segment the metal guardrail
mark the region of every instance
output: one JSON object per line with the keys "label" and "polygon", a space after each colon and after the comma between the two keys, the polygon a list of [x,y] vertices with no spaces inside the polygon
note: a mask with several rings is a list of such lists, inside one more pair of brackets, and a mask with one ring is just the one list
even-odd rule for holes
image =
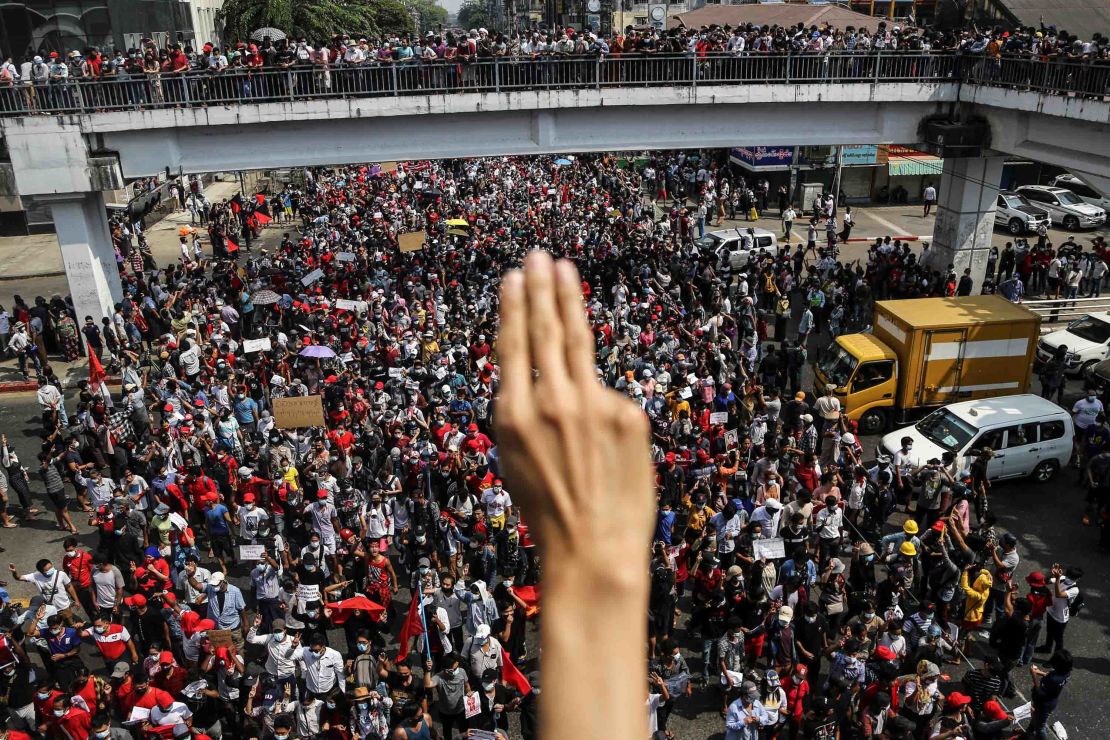
{"label": "metal guardrail", "polygon": [[1110,65],[1065,63],[1024,57],[995,60],[954,52],[870,51],[825,53],[676,55],[626,54],[606,56],[551,56],[532,58],[503,57],[466,63],[455,61],[372,62],[356,66],[298,66],[283,70],[256,71],[227,69],[221,72],[157,73],[147,76],[29,82],[0,88],[0,116],[164,108],[174,108],[333,98],[540,90],[751,84],[865,83],[915,81],[950,81],[1098,97],[1110,94]]}
{"label": "metal guardrail", "polygon": [[1105,296],[1085,298],[1028,300],[1021,304],[1042,317],[1042,332],[1046,329],[1047,325],[1067,323],[1092,313],[1110,311],[1110,295]]}
{"label": "metal guardrail", "polygon": [[502,92],[518,90],[596,89],[619,87],[785,83],[872,83],[882,81],[958,80],[963,58],[954,52],[845,52],[814,54],[621,55],[576,57],[500,58],[463,63],[445,62],[372,63],[328,68],[310,66],[258,72],[232,70],[178,74],[158,73],[138,78],[22,82],[13,86],[0,88],[0,116],[189,107],[345,97],[379,97],[470,92]]}

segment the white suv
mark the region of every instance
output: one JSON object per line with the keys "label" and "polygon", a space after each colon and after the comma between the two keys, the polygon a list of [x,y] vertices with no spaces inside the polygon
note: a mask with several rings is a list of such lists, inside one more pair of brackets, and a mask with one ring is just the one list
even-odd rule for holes
{"label": "white suv", "polygon": [[1085,202],[1100,208],[1105,211],[1110,210],[1110,198],[1091,187],[1074,175],[1067,174],[1058,176],[1051,181],[1050,186],[1071,190],[1078,197]]}
{"label": "white suv", "polygon": [[1074,231],[1084,227],[1091,228],[1100,226],[1106,222],[1106,212],[1101,208],[1085,202],[1071,191],[1063,188],[1048,186],[1029,185],[1017,188],[1017,192],[1038,206],[1048,211],[1054,223],[1060,223],[1065,230]]}

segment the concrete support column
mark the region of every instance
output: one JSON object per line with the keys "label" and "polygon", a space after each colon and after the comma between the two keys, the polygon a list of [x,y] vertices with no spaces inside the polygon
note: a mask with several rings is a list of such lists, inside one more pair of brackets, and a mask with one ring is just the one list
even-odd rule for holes
{"label": "concrete support column", "polygon": [[122,300],[122,289],[104,204],[100,193],[92,192],[50,196],[52,213],[70,291],[76,311],[78,326],[83,325],[85,316],[91,316],[99,328],[102,317],[111,317],[116,303]]}
{"label": "concrete support column", "polygon": [[974,283],[973,294],[978,294],[982,288],[993,231],[998,190],[1001,180],[1004,156],[993,157],[945,159],[939,185],[937,210],[933,235],[934,240],[925,256],[925,265],[944,274],[949,264],[953,266],[958,277],[965,269],[970,268]]}

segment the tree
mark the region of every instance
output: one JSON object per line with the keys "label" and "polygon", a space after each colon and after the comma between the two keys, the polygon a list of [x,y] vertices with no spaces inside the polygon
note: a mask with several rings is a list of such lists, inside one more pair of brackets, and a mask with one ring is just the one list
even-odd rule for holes
{"label": "tree", "polygon": [[494,25],[492,22],[492,17],[486,4],[480,0],[466,0],[458,12],[458,24],[464,29],[476,29],[482,27],[488,28]]}
{"label": "tree", "polygon": [[282,30],[291,38],[304,37],[311,43],[320,43],[345,32],[355,36],[378,34],[384,32],[411,32],[415,30],[412,18],[400,0],[375,0],[371,2],[346,2],[342,0],[226,0],[217,15],[217,21],[222,25],[225,41],[230,42],[247,39],[254,30],[265,27],[273,27]]}
{"label": "tree", "polygon": [[434,31],[436,27],[447,22],[448,13],[446,9],[438,4],[433,0],[408,0],[407,5],[418,12],[420,19],[420,27],[423,32]]}

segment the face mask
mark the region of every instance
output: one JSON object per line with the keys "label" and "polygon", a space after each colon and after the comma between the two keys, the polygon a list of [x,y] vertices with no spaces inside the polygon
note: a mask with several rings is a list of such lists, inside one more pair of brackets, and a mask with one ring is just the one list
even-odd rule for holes
{"label": "face mask", "polygon": [[274,631],[272,634],[274,640],[280,641],[284,639],[285,635],[284,631]]}
{"label": "face mask", "polygon": [[63,709],[56,709],[54,710],[53,711],[53,715],[60,718],[64,716],[67,710]]}
{"label": "face mask", "polygon": [[906,445],[904,449],[906,452],[910,452],[912,450],[913,446],[914,445]]}
{"label": "face mask", "polygon": [[325,706],[329,709],[333,709],[337,706],[335,702],[325,702]]}
{"label": "face mask", "polygon": [[251,503],[247,503],[244,508],[245,508],[249,511],[253,511],[255,507],[255,504]]}
{"label": "face mask", "polygon": [[56,636],[63,634],[64,630],[63,626],[58,628],[50,630],[52,634]]}
{"label": "face mask", "polygon": [[[306,616],[311,619],[315,619],[317,615],[317,610],[310,610],[306,612]],[[322,652],[319,654],[322,655]]]}
{"label": "face mask", "polygon": [[107,627],[94,627],[95,632],[98,634],[105,634],[107,631]]}
{"label": "face mask", "polygon": [[507,588],[511,587],[513,582],[510,580],[502,580],[502,585]]}
{"label": "face mask", "polygon": [[93,737],[99,740],[103,740],[109,737],[111,733],[109,728],[109,730],[94,732]]}
{"label": "face mask", "polygon": [[424,544],[426,541],[426,536],[419,536],[417,537],[416,538],[416,542],[420,544]]}
{"label": "face mask", "polygon": [[496,682],[492,683],[483,683],[483,689],[487,692],[493,691],[496,686]]}
{"label": "face mask", "polygon": [[44,701],[50,698],[50,694],[49,692],[43,693],[41,692],[36,694],[37,698],[41,701]]}
{"label": "face mask", "polygon": [[76,557],[77,553],[75,550],[67,550],[65,553],[66,556],[72,558],[72,557]]}
{"label": "face mask", "polygon": [[288,740],[289,736],[288,734],[275,734],[274,736],[274,740]]}
{"label": "face mask", "polygon": [[812,623],[816,622],[817,618],[816,616],[805,616],[805,621],[808,623]]}
{"label": "face mask", "polygon": [[425,575],[429,572],[429,568],[427,567],[419,567],[419,571],[421,575]]}
{"label": "face mask", "polygon": [[56,570],[52,567],[42,572],[44,573],[42,574],[47,577],[53,577],[53,576],[56,572]]}
{"label": "face mask", "polygon": [[314,550],[318,550],[320,547],[320,541],[310,541],[310,549]]}
{"label": "face mask", "polygon": [[318,651],[314,650],[312,650],[313,655],[319,658],[323,656],[324,652],[323,650]]}
{"label": "face mask", "polygon": [[864,621],[869,621],[873,620],[876,616],[874,612],[870,612],[872,613],[866,613],[862,614]]}
{"label": "face mask", "polygon": [[305,570],[308,572],[314,572],[317,570],[317,566],[311,565],[313,566],[305,566]]}

